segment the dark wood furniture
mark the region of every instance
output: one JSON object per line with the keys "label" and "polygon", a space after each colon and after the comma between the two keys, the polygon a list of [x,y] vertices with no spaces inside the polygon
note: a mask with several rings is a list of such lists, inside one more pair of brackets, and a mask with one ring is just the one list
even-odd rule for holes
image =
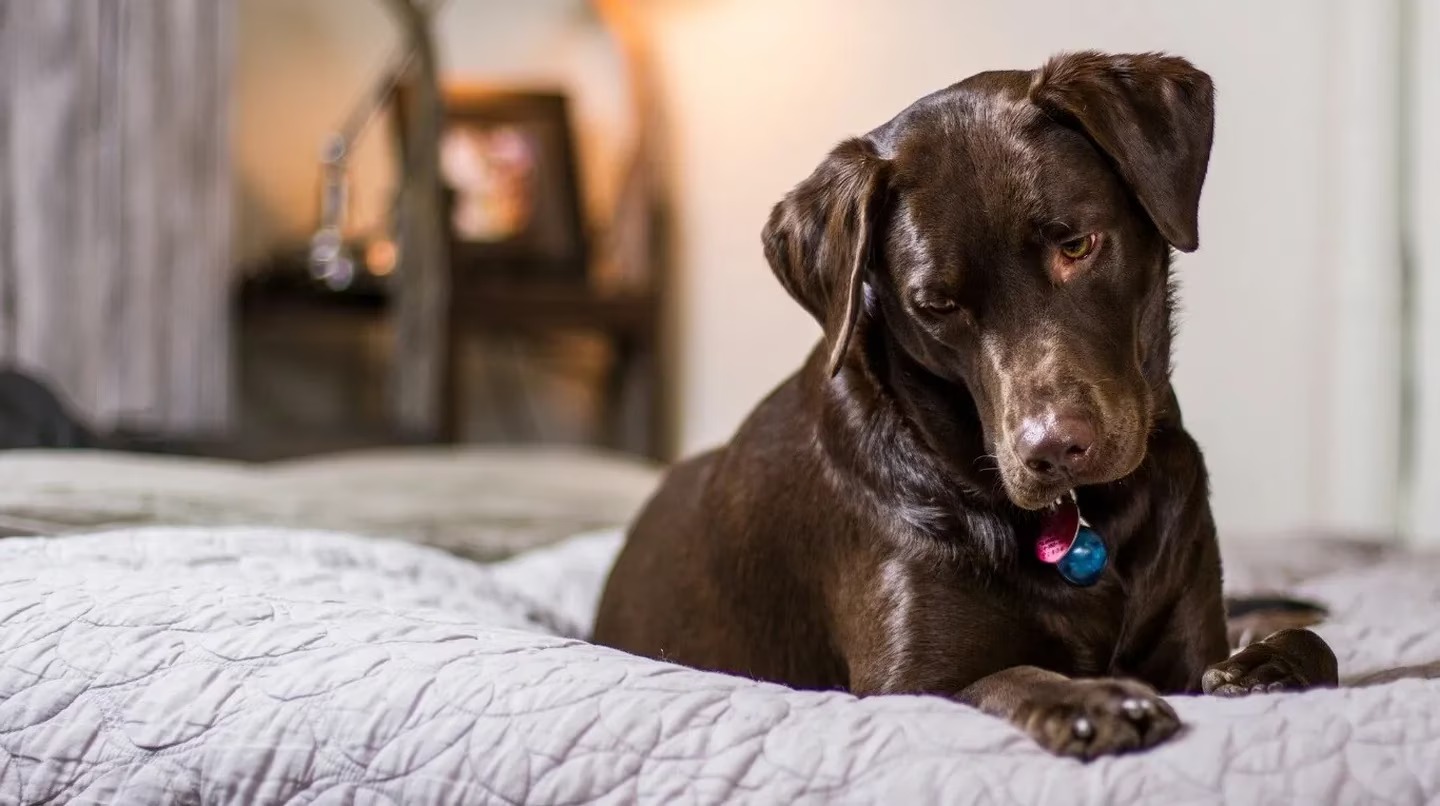
{"label": "dark wood furniture", "polygon": [[477,333],[526,336],[539,336],[560,331],[582,331],[604,338],[612,349],[613,358],[602,395],[603,405],[601,443],[607,447],[661,460],[667,455],[667,385],[662,382],[660,360],[660,300],[657,294],[636,291],[607,293],[584,284],[553,284],[510,282],[457,275],[452,276],[452,303],[443,395],[442,429],[445,440],[459,440],[463,407],[462,348],[468,336]]}
{"label": "dark wood furniture", "polygon": [[[638,291],[605,293],[587,285],[453,278],[443,365],[439,442],[459,442],[463,437],[464,386],[463,346],[470,337],[478,334],[525,338],[579,330],[602,338],[612,347],[612,359],[601,394],[603,428],[596,438],[601,446],[655,459],[666,458],[669,402],[660,364],[660,296]],[[386,295],[373,288],[347,293],[329,292],[300,276],[290,279],[254,278],[242,285],[238,313],[242,326],[285,329],[324,317],[342,326],[351,321],[355,327],[394,319]],[[397,427],[394,439],[408,443],[414,440],[400,440],[404,432]]]}

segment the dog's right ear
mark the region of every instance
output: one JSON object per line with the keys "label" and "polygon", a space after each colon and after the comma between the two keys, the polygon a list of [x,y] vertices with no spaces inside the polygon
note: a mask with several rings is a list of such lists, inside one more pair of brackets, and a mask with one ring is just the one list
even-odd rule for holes
{"label": "dog's right ear", "polygon": [[1193,252],[1198,246],[1198,208],[1213,141],[1214,91],[1211,78],[1184,59],[1160,54],[1108,55],[1089,51],[1056,56],[1034,74],[1029,93],[1031,100],[1052,116],[1074,122],[1114,161],[1120,173],[1166,240],[1180,251]]}
{"label": "dog's right ear", "polygon": [[774,207],[762,234],[766,259],[784,287],[822,325],[829,349],[828,372],[832,377],[841,365],[861,311],[864,280],[874,246],[873,231],[885,180],[886,164],[868,141],[856,138],[840,143],[813,173]]}

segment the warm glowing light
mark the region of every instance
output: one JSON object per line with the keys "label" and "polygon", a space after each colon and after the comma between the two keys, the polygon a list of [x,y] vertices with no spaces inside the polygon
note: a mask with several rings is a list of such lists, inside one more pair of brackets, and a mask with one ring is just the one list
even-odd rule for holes
{"label": "warm glowing light", "polygon": [[383,239],[374,241],[368,245],[366,253],[366,269],[375,276],[387,276],[392,272],[395,266],[397,249],[393,241]]}

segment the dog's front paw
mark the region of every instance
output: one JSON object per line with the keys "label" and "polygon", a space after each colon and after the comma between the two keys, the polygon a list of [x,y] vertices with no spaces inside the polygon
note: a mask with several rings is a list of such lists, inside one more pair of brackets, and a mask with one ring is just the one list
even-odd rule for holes
{"label": "dog's front paw", "polygon": [[1207,694],[1222,696],[1241,696],[1253,693],[1302,690],[1319,687],[1332,687],[1338,685],[1338,666],[1333,652],[1315,633],[1302,629],[1291,629],[1278,632],[1260,642],[1251,645],[1206,670],[1202,678],[1202,689]]}
{"label": "dog's front paw", "polygon": [[1114,679],[1074,680],[1040,693],[1023,708],[1019,724],[1040,744],[1055,754],[1089,760],[1101,756],[1137,751],[1157,745],[1177,733],[1181,724],[1173,709],[1150,687],[1138,682]]}

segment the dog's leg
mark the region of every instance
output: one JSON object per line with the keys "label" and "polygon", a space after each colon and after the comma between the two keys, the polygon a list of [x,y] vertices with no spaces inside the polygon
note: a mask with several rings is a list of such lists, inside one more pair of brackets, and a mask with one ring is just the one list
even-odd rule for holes
{"label": "dog's leg", "polygon": [[[1152,649],[1129,668],[1167,693],[1190,693],[1198,689],[1208,694],[1235,696],[1256,692],[1305,689],[1338,685],[1337,662],[1332,650],[1312,631],[1297,628],[1281,629],[1229,656],[1225,603],[1222,598],[1220,559],[1204,474],[1197,473],[1187,488],[1176,488],[1155,527],[1162,544],[1190,549],[1189,558],[1176,555],[1169,560],[1173,579],[1182,580],[1174,600],[1154,600],[1162,605],[1152,611],[1164,619],[1157,630],[1141,630],[1159,636]],[[1187,466],[1202,466],[1197,447],[1181,433],[1168,442],[1158,440],[1151,446],[1157,462],[1166,468]],[[1138,612],[1135,624],[1147,625],[1147,614]],[[1244,608],[1236,607],[1236,615],[1245,616]]]}
{"label": "dog's leg", "polygon": [[1292,598],[1291,597],[1257,597],[1226,598],[1225,605],[1229,642],[1231,649],[1242,649],[1268,636],[1285,629],[1296,629],[1312,627],[1322,622],[1328,615],[1328,610],[1320,604]]}
{"label": "dog's leg", "polygon": [[1286,629],[1275,633],[1261,641],[1250,645],[1206,670],[1202,678],[1202,686],[1205,693],[1223,696],[1238,696],[1251,693],[1306,689],[1320,687],[1334,687],[1338,685],[1338,668],[1335,654],[1317,634],[1305,629]]}
{"label": "dog's leg", "polygon": [[1088,760],[1101,756],[1140,750],[1159,744],[1177,733],[1182,724],[1171,707],[1151,687],[1137,681],[1113,678],[1074,679],[1032,666],[1016,666],[987,676],[966,688],[958,698],[991,715],[1008,720],[1035,739],[1042,746],[1056,754]]}
{"label": "dog's leg", "polygon": [[[1074,678],[1030,664],[1020,651],[1035,644],[1033,627],[986,598],[983,591],[929,578],[907,579],[892,570],[885,584],[907,592],[897,603],[900,610],[854,611],[867,614],[843,625],[850,691],[855,695],[930,694],[954,699],[1012,723],[1052,753],[1083,759],[1140,750],[1159,744],[1175,734],[1181,726],[1176,714],[1151,685],[1129,678]],[[956,614],[962,614],[964,629],[956,629]],[[1222,624],[1219,657],[1224,656]],[[925,607],[910,607],[909,603],[924,603]],[[1199,669],[1193,674],[1198,688]]]}

